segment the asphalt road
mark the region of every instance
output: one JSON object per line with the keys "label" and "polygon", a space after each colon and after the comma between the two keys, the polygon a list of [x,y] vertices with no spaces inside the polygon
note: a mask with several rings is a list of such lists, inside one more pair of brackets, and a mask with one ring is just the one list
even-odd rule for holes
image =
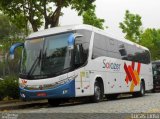
{"label": "asphalt road", "polygon": [[25,102],[23,105],[23,102],[19,102],[11,105],[17,105],[20,103],[21,106],[18,106],[18,108],[14,108],[1,111],[0,112],[0,119],[160,119],[160,93],[147,93],[144,97],[140,97],[134,98],[130,95],[124,95],[119,98],[115,100],[110,100],[104,99],[104,101],[98,103],[94,103],[84,102],[83,101],[79,102],[61,104],[61,105],[57,107],[50,107],[46,100],[38,102]]}
{"label": "asphalt road", "polygon": [[115,100],[105,100],[101,102],[97,103],[89,103],[81,102],[77,103],[63,104],[57,107],[51,107],[46,103],[43,104],[45,105],[34,105],[33,107],[31,106],[28,108],[23,108],[10,111],[10,112],[21,113],[160,113],[160,93],[147,93],[145,96],[141,97],[133,98],[133,97],[129,95],[121,97]]}

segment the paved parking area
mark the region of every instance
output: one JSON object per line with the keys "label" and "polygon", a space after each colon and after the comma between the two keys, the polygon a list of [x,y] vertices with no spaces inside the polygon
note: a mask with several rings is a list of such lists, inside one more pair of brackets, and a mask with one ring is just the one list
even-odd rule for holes
{"label": "paved parking area", "polygon": [[134,98],[131,96],[127,96],[119,98],[115,100],[105,100],[101,102],[97,103],[85,103],[81,102],[79,103],[63,104],[58,107],[50,107],[45,101],[43,105],[38,105],[38,102],[37,105],[21,108],[24,106],[22,106],[18,109],[13,110],[9,110],[12,112],[25,113],[160,113],[160,93],[147,93],[144,97],[140,97]]}
{"label": "paved parking area", "polygon": [[46,119],[44,118],[51,119],[80,119],[140,119],[138,118],[145,119],[160,119],[160,93],[148,93],[143,97],[133,98],[133,97],[129,95],[123,96],[115,100],[105,100],[99,103],[92,103],[78,102],[61,104],[59,107],[50,107],[46,100],[38,102],[27,102],[23,103],[23,102],[12,104],[14,106],[19,104],[21,105],[16,107],[18,108],[7,109],[2,111],[0,111],[0,118],[5,119],[12,119],[10,118],[19,119],[26,119],[30,118],[39,119]]}

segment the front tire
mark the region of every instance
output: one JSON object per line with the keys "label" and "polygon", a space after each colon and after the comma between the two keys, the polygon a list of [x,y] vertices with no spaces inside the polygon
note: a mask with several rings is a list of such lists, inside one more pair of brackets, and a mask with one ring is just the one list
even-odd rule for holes
{"label": "front tire", "polygon": [[94,94],[91,98],[92,102],[97,103],[101,101],[103,97],[103,93],[102,88],[100,85],[100,83],[96,82],[95,81],[94,88]]}

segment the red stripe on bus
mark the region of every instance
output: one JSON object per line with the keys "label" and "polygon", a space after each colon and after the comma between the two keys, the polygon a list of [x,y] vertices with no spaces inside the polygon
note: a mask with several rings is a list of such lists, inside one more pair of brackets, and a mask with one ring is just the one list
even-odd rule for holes
{"label": "red stripe on bus", "polygon": [[127,75],[125,80],[128,85],[128,83],[129,79]]}
{"label": "red stripe on bus", "polygon": [[124,63],[124,69],[126,73],[128,78],[129,78],[129,81],[133,80],[132,79],[131,75],[127,67],[126,63]]}
{"label": "red stripe on bus", "polygon": [[132,68],[134,71],[135,63],[135,62],[132,62]]}
{"label": "red stripe on bus", "polygon": [[138,65],[137,70],[139,76],[140,73],[141,63],[138,63]]}
{"label": "red stripe on bus", "polygon": [[128,66],[128,69],[130,73],[132,78],[135,85],[137,85],[137,81],[132,68],[131,66]]}

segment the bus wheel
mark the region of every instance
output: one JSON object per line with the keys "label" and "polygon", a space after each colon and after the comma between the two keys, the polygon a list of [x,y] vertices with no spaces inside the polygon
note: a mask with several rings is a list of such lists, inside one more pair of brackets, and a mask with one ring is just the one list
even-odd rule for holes
{"label": "bus wheel", "polygon": [[141,81],[140,86],[140,91],[138,92],[133,93],[132,95],[135,97],[140,97],[145,95],[145,85],[143,81]]}
{"label": "bus wheel", "polygon": [[60,106],[58,105],[62,102],[60,100],[56,99],[48,99],[48,103],[52,106],[55,107]]}
{"label": "bus wheel", "polygon": [[95,82],[94,87],[94,94],[91,98],[92,102],[96,103],[101,101],[103,96],[102,97],[103,93],[102,95],[102,89],[99,82]]}
{"label": "bus wheel", "polygon": [[144,96],[145,94],[145,86],[144,82],[141,82],[140,86],[140,90],[139,94],[140,96]]}

